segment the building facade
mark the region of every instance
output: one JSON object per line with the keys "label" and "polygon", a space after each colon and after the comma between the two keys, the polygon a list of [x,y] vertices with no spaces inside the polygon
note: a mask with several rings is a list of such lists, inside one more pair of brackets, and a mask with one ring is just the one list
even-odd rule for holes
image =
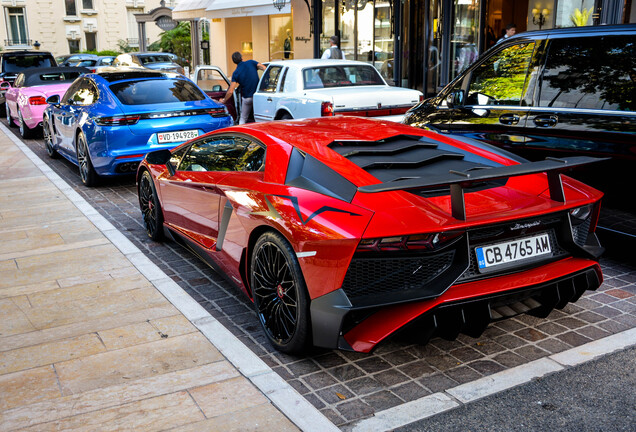
{"label": "building facade", "polygon": [[[134,14],[145,13],[160,6],[160,0],[0,0],[0,12],[4,25],[0,26],[0,38],[3,50],[33,49],[35,44],[41,50],[49,51],[56,55],[68,54],[88,50],[102,51],[107,50],[121,51],[120,46],[125,45],[134,48],[139,47],[139,28]],[[148,44],[157,40],[162,30],[155,25],[148,25],[146,34]],[[171,7],[175,6],[177,0],[167,0],[164,5]]]}
{"label": "building facade", "polygon": [[230,73],[235,69],[229,58],[234,51],[242,52],[244,58],[253,58],[262,62],[282,58],[318,58],[328,46],[331,35],[340,36],[340,46],[347,58],[373,63],[390,84],[418,89],[429,95],[434,94],[500,38],[509,23],[517,24],[517,32],[577,25],[598,25],[636,22],[636,5],[632,6],[633,0],[481,0],[188,0],[178,0],[173,12],[173,19],[197,21],[200,41],[208,41],[209,51],[199,53],[201,57]]}

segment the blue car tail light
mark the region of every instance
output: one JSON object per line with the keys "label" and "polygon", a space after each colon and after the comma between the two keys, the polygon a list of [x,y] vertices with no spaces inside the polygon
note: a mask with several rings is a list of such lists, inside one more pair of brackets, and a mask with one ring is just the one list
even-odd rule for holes
{"label": "blue car tail light", "polygon": [[134,125],[140,120],[162,119],[175,117],[192,116],[208,114],[213,117],[224,117],[229,115],[227,110],[224,106],[220,108],[200,109],[172,111],[156,112],[115,116],[100,117],[95,119],[95,123],[101,126],[115,126]]}
{"label": "blue car tail light", "polygon": [[141,117],[140,115],[124,115],[122,116],[116,116],[100,117],[95,119],[95,124],[102,126],[117,126],[132,125],[137,123]]}

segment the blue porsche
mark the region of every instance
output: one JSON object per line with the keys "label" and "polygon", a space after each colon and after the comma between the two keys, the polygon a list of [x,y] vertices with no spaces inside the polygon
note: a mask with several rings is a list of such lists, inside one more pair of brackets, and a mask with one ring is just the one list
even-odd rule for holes
{"label": "blue porsche", "polygon": [[213,130],[232,125],[233,121],[224,106],[212,100],[190,80],[179,74],[139,70],[123,70],[119,69],[83,75],[76,80],[62,97],[52,96],[47,99],[48,105],[43,114],[43,132],[46,149],[50,157],[62,156],[78,166],[81,179],[86,186],[94,186],[101,176],[133,174],[146,153],[157,150],[170,149],[188,140]]}

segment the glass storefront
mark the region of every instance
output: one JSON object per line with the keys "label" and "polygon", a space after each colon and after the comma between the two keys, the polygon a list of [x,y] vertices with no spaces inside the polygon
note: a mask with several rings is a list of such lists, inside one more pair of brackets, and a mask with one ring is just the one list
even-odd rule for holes
{"label": "glass storefront", "polygon": [[339,35],[342,49],[348,59],[372,63],[389,83],[420,90],[427,96],[435,95],[440,89],[470,66],[484,51],[493,46],[503,34],[508,23],[517,23],[517,32],[549,28],[635,22],[636,18],[636,7],[632,6],[633,0],[582,0],[574,3],[561,0],[539,3],[522,0],[512,2],[504,0],[322,0],[320,47],[319,57],[325,49],[329,48],[329,38],[333,35]]}
{"label": "glass storefront", "polygon": [[284,14],[280,15],[269,15],[269,34],[270,56],[270,60],[290,59],[294,59],[293,43],[294,45],[292,14]]}
{"label": "glass storefront", "polygon": [[322,0],[322,32],[320,40],[320,54],[330,47],[330,37],[337,34],[340,38],[340,48],[344,53],[347,59],[362,61],[372,64],[378,69],[386,80],[393,82],[394,32],[393,7],[391,1],[369,0],[338,0]]}

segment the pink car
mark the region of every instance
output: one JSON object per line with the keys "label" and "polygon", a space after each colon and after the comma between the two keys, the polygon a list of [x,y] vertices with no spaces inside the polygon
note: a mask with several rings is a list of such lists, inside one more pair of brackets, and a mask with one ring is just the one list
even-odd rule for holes
{"label": "pink car", "polygon": [[76,78],[85,73],[91,73],[88,69],[80,67],[55,67],[51,68],[32,68],[22,71],[16,78],[12,87],[6,82],[1,85],[2,89],[6,89],[6,111],[7,121],[10,126],[18,125],[22,138],[31,138],[35,132],[42,124],[44,110],[47,106],[46,100],[51,96],[56,95],[63,96]]}

